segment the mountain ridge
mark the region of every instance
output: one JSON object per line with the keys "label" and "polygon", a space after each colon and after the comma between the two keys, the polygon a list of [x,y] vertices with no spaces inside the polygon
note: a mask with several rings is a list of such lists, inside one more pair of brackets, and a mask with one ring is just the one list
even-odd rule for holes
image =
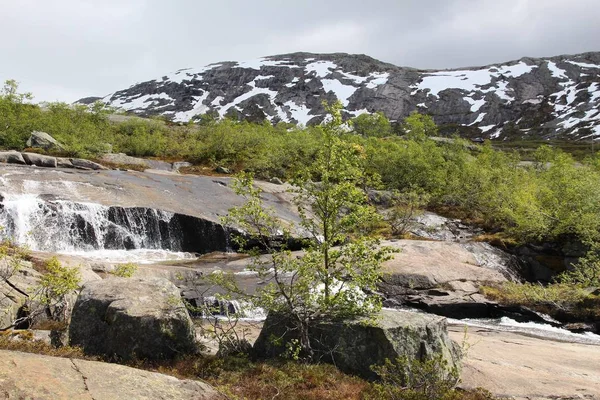
{"label": "mountain ridge", "polygon": [[323,54],[297,52],[265,57],[248,61],[225,61],[198,68],[181,69],[153,80],[138,83],[100,98],[82,98],[79,103],[88,104],[99,99],[107,104],[141,116],[161,115],[177,122],[186,122],[208,112],[220,117],[229,116],[253,121],[288,122],[308,125],[321,123],[326,113],[321,102],[340,100],[344,106],[344,117],[349,118],[366,113],[382,112],[391,120],[400,120],[414,111],[430,114],[445,132],[458,132],[467,137],[484,137],[500,140],[519,138],[568,139],[579,140],[600,135],[600,51],[538,58],[526,57],[502,63],[450,69],[420,69],[383,62],[364,54],[331,53]]}

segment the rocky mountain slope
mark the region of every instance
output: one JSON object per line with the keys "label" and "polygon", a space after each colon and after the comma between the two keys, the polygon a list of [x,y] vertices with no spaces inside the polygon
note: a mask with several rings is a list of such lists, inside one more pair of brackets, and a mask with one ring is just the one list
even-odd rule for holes
{"label": "rocky mountain slope", "polygon": [[[267,119],[274,123],[282,121],[308,125],[321,122],[325,113],[321,101],[338,99],[344,104],[346,117],[381,111],[392,120],[400,120],[415,110],[432,115],[445,132],[460,131],[467,136],[479,136],[497,139],[528,137],[582,139],[600,135],[600,52],[545,58],[527,58],[495,65],[448,70],[421,70],[384,63],[364,55],[298,53],[273,56],[245,62],[223,62],[196,69],[183,69],[151,81],[143,82],[108,95],[101,100],[112,106],[143,116],[161,115],[182,123],[209,112],[222,117],[230,115],[251,120]],[[101,98],[85,98],[80,103],[89,103]]]}

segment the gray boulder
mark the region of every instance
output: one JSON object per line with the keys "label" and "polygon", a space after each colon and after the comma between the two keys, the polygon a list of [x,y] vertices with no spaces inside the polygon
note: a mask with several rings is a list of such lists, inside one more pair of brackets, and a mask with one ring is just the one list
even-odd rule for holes
{"label": "gray boulder", "polygon": [[181,354],[195,353],[197,349],[193,324],[185,306],[181,299],[179,290],[168,280],[161,278],[151,278],[146,280],[135,278],[111,278],[100,281],[88,282],[83,288],[74,306],[69,332],[70,345],[80,346],[86,354],[99,355],[120,360],[143,359],[151,360],[172,358]]}
{"label": "gray boulder", "polygon": [[102,165],[89,160],[73,158],[71,161],[72,165],[76,168],[82,169],[99,170],[106,170],[107,168]]}
{"label": "gray boulder", "polygon": [[[446,318],[424,314],[383,309],[373,323],[368,323],[363,319],[341,322],[323,322],[312,327],[309,332],[310,340],[318,359],[333,363],[343,371],[360,375],[366,378],[376,378],[370,366],[384,364],[386,358],[392,360],[402,356],[424,360],[440,353],[448,363],[448,368],[456,367],[461,357],[458,345],[448,337]],[[289,321],[277,315],[270,314],[265,322],[253,349],[254,353],[257,357],[275,357],[281,355],[286,349],[286,343],[293,339],[298,339],[294,331],[289,329]],[[273,338],[284,339],[274,343]]]}
{"label": "gray boulder", "polygon": [[19,164],[23,165],[27,164],[23,158],[23,156],[17,151],[0,151],[0,162],[10,164]]}
{"label": "gray boulder", "polygon": [[16,164],[25,165],[26,163],[21,154],[21,153],[14,151],[8,151],[4,152],[0,152],[0,162],[3,163]]}
{"label": "gray boulder", "polygon": [[57,150],[61,151],[65,149],[60,143],[47,133],[38,131],[34,131],[26,143],[27,147],[34,148],[40,148],[46,150]]}
{"label": "gray boulder", "polygon": [[174,162],[172,168],[173,171],[178,173],[181,168],[191,167],[192,165],[191,163],[187,162]]}
{"label": "gray boulder", "polygon": [[23,158],[28,165],[34,165],[40,167],[53,168],[57,168],[57,159],[54,157],[42,155],[34,153],[22,153]]}
{"label": "gray boulder", "polygon": [[59,157],[57,159],[57,167],[60,168],[73,168],[76,167],[72,164],[71,159],[67,158]]}
{"label": "gray boulder", "polygon": [[101,161],[125,166],[133,166],[142,167],[146,169],[152,169],[166,171],[170,171],[173,169],[173,165],[167,162],[156,160],[152,160],[140,158],[129,156],[123,153],[110,153],[102,155]]}
{"label": "gray boulder", "polygon": [[[11,266],[14,261],[12,257],[8,256],[0,260],[0,329],[8,328],[16,321],[20,318],[25,316],[22,312],[22,308],[28,300],[28,296],[38,287],[42,275],[34,269],[32,263],[28,261],[21,261],[18,269],[13,275]],[[25,322],[25,326],[19,326],[20,328],[28,326]]]}

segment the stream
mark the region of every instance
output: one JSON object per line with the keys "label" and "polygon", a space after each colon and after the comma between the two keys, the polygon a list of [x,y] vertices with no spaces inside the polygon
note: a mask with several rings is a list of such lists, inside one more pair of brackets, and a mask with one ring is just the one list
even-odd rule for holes
{"label": "stream", "polygon": [[[78,256],[93,261],[108,263],[124,263],[131,262],[143,265],[162,265],[167,269],[169,263],[187,263],[197,261],[199,255],[215,251],[231,251],[226,233],[221,226],[214,222],[220,213],[216,212],[210,219],[147,207],[153,197],[157,196],[152,185],[152,178],[138,175],[134,178],[144,182],[149,194],[147,199],[140,199],[140,194],[132,190],[133,207],[123,206],[123,198],[119,197],[118,205],[110,206],[111,198],[127,194],[128,188],[112,171],[106,172],[108,178],[102,184],[82,182],[82,176],[52,170],[50,177],[44,175],[44,171],[34,168],[24,169],[0,167],[0,240],[9,239],[32,250]],[[448,319],[450,325],[465,325],[473,328],[515,333],[550,340],[593,345],[600,345],[600,336],[590,333],[574,333],[548,325],[530,322],[518,322],[506,317],[496,319]],[[180,197],[190,196],[191,186],[175,185],[169,190],[160,190],[160,195],[168,199],[158,198],[159,205]],[[264,313],[256,309],[247,316],[251,321],[264,319]],[[214,191],[223,191],[223,184],[218,182],[210,188]],[[217,197],[215,201],[223,208],[237,200],[222,202]],[[252,278],[245,270],[237,271],[240,276],[245,275]],[[99,179],[99,174],[86,176],[92,180]],[[94,202],[94,198],[102,198],[102,203]],[[194,198],[185,200],[192,205]],[[182,193],[175,193],[175,186]],[[165,185],[163,176],[161,185]],[[139,206],[140,200],[144,206]]]}

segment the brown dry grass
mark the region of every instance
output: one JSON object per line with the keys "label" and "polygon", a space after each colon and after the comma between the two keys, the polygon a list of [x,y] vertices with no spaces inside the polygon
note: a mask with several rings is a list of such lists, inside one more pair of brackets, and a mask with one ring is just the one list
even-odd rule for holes
{"label": "brown dry grass", "polygon": [[[306,364],[292,361],[274,360],[254,362],[243,356],[232,356],[225,358],[218,358],[214,356],[189,356],[175,360],[156,362],[146,362],[140,361],[128,363],[128,366],[166,374],[182,379],[201,379],[209,383],[232,400],[258,400],[266,399],[289,400],[303,399],[310,400],[339,400],[382,399],[374,389],[373,384],[358,377],[345,374],[332,365],[324,364]],[[57,357],[81,359],[95,361],[103,361],[96,357],[86,356],[80,348],[72,347],[55,348],[41,341],[32,340],[32,331],[8,331],[0,333],[0,349],[39,354]],[[465,392],[461,391],[452,391],[449,400],[493,400],[486,391],[479,390]],[[434,400],[430,399],[410,397],[410,400]],[[401,400],[405,398],[395,396],[391,399]]]}
{"label": "brown dry grass", "polygon": [[56,348],[42,341],[37,340],[33,340],[33,335],[31,331],[22,330],[8,331],[0,332],[0,349],[5,350],[16,351],[66,358],[72,358],[90,360],[94,361],[99,359],[95,357],[86,356],[80,348],[67,346],[67,347]]}

